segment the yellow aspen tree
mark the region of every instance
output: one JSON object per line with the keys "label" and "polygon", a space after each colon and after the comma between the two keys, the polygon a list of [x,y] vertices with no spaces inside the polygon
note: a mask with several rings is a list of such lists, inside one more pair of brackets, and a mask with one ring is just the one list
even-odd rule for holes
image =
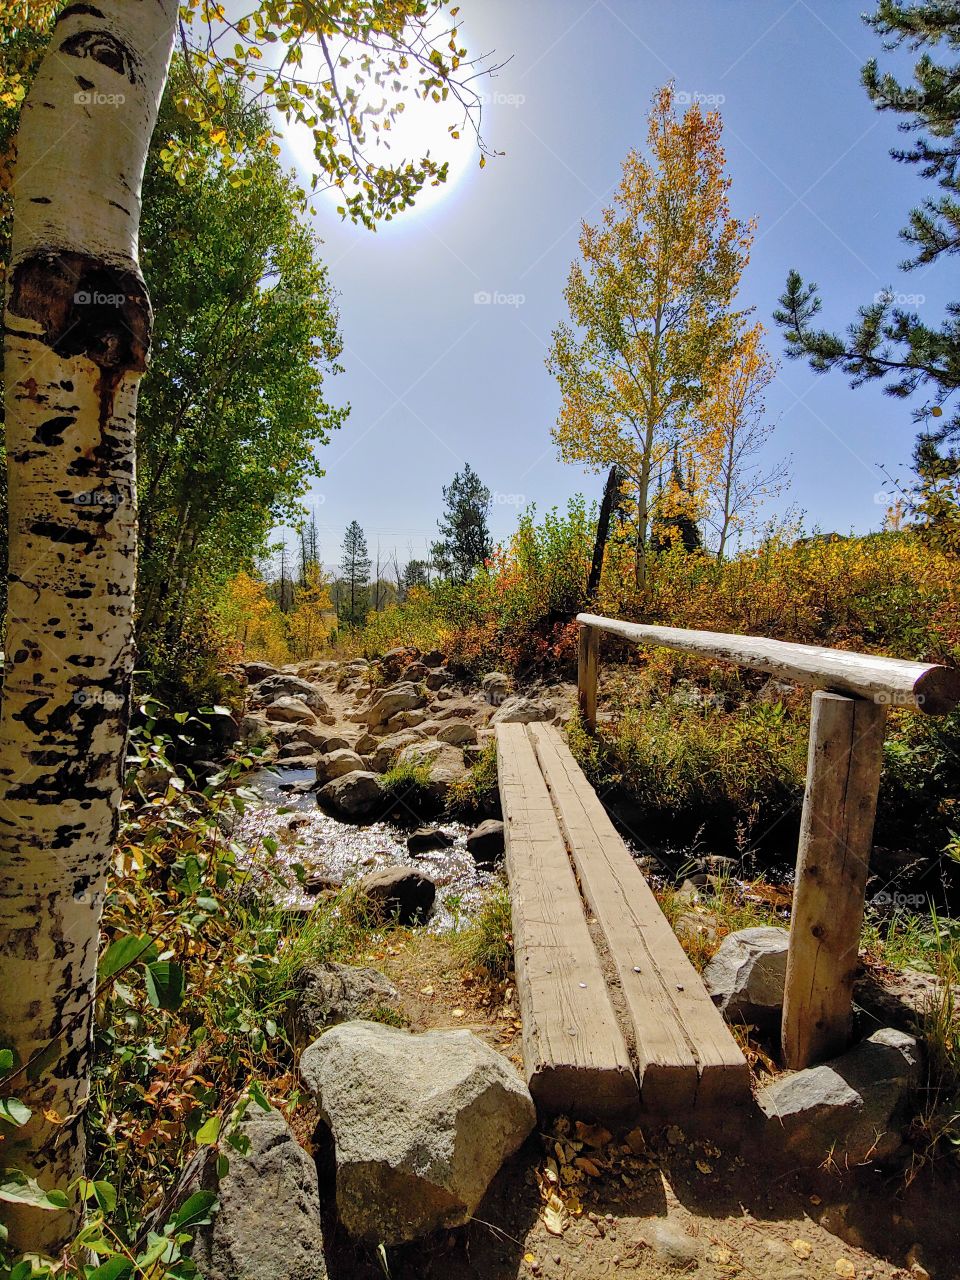
{"label": "yellow aspen tree", "polygon": [[599,226],[583,225],[579,243],[580,258],[572,265],[564,294],[571,320],[555,329],[547,362],[561,389],[561,405],[553,434],[563,460],[603,471],[615,464],[622,469],[635,499],[636,569],[638,586],[646,581],[646,557],[656,499],[656,477],[670,474],[675,448],[686,447],[697,427],[692,413],[703,392],[704,380],[727,353],[734,319],[733,304],[753,236],[753,224],[731,217],[719,115],[694,105],[678,117],[672,84],[656,93],[648,122],[647,155],[630,150],[612,206],[604,210]]}
{"label": "yellow aspen tree", "polygon": [[713,535],[712,546],[719,561],[725,559],[731,537],[749,527],[764,501],[782,491],[789,467],[785,459],[764,468],[760,457],[775,426],[765,418],[764,393],[776,375],[777,367],[764,346],[764,326],[759,322],[748,328],[740,324],[729,358],[713,368],[704,396],[696,407],[695,416],[701,427],[698,433],[700,473],[704,503],[704,522]]}

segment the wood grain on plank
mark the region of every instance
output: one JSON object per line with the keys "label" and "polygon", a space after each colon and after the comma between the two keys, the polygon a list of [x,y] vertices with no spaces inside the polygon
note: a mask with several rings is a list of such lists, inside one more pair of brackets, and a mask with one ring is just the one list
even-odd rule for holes
{"label": "wood grain on plank", "polygon": [[506,858],[511,894],[517,988],[521,1008],[523,1052],[528,1085],[539,1109],[547,1114],[560,1112],[604,1119],[627,1115],[638,1106],[637,1082],[585,918],[583,906],[547,786],[524,724],[497,725],[499,782],[506,834]]}
{"label": "wood grain on plank", "polygon": [[682,1111],[695,1105],[706,1108],[744,1100],[749,1096],[749,1067],[672,930],[640,870],[556,728],[537,723],[529,727],[532,740],[579,877],[583,894],[602,932],[616,969],[636,1038],[642,1103],[653,1111]]}

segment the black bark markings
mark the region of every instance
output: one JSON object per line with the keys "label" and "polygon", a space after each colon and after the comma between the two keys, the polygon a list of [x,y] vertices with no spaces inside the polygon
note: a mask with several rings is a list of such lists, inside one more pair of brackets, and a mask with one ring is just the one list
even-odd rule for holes
{"label": "black bark markings", "polygon": [[36,521],[29,526],[30,532],[39,538],[45,538],[55,543],[74,545],[83,545],[86,552],[92,551],[97,544],[97,537],[93,532],[79,528],[61,525],[53,521]]}
{"label": "black bark markings", "polygon": [[58,24],[64,22],[68,17],[84,16],[88,16],[105,21],[105,16],[102,11],[90,4],[84,3],[76,3],[67,6],[61,13],[57,20]]}
{"label": "black bark markings", "polygon": [[81,58],[89,58],[123,76],[133,85],[137,85],[137,68],[140,62],[131,46],[112,33],[104,30],[80,31],[64,39],[60,47],[60,53]]}
{"label": "black bark markings", "polygon": [[62,415],[48,419],[39,425],[34,434],[34,442],[48,447],[52,447],[63,443],[63,432],[76,423],[76,418],[68,415]]}

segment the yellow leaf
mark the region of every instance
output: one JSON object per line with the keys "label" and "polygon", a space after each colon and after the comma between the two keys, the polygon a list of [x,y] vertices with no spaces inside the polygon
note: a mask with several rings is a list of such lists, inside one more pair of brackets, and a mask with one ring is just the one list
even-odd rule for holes
{"label": "yellow leaf", "polygon": [[601,1176],[601,1168],[587,1157],[579,1157],[573,1162],[576,1166],[584,1171],[588,1176],[596,1178]]}
{"label": "yellow leaf", "polygon": [[703,1174],[709,1174],[713,1172],[712,1166],[704,1160],[698,1159],[696,1162],[697,1169]]}
{"label": "yellow leaf", "polygon": [[543,1219],[546,1230],[552,1235],[562,1235],[569,1223],[569,1215],[563,1202],[557,1194],[552,1194],[547,1202],[543,1212]]}
{"label": "yellow leaf", "polygon": [[524,1262],[531,1264],[536,1262],[536,1258],[534,1254],[528,1252],[524,1256]]}
{"label": "yellow leaf", "polygon": [[802,1260],[811,1257],[813,1247],[810,1242],[802,1238],[797,1238],[792,1241],[792,1248],[797,1258]]}

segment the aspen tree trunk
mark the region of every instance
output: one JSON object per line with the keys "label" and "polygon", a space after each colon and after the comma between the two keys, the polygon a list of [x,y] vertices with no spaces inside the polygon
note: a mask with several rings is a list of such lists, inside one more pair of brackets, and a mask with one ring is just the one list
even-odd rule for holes
{"label": "aspen tree trunk", "polygon": [[[9,501],[9,596],[3,705],[0,720],[0,1040],[29,1068],[9,1088],[33,1107],[34,1118],[4,1145],[4,1163],[37,1175],[44,1187],[64,1186],[82,1171],[98,936],[105,881],[117,828],[132,669],[136,539],[135,409],[150,342],[151,309],[137,259],[142,174],[167,72],[177,17],[177,0],[96,0],[64,8],[23,110],[14,183],[13,251],[5,314],[5,382]],[[74,1215],[19,1209],[5,1217],[16,1246],[53,1253],[76,1225]]]}

